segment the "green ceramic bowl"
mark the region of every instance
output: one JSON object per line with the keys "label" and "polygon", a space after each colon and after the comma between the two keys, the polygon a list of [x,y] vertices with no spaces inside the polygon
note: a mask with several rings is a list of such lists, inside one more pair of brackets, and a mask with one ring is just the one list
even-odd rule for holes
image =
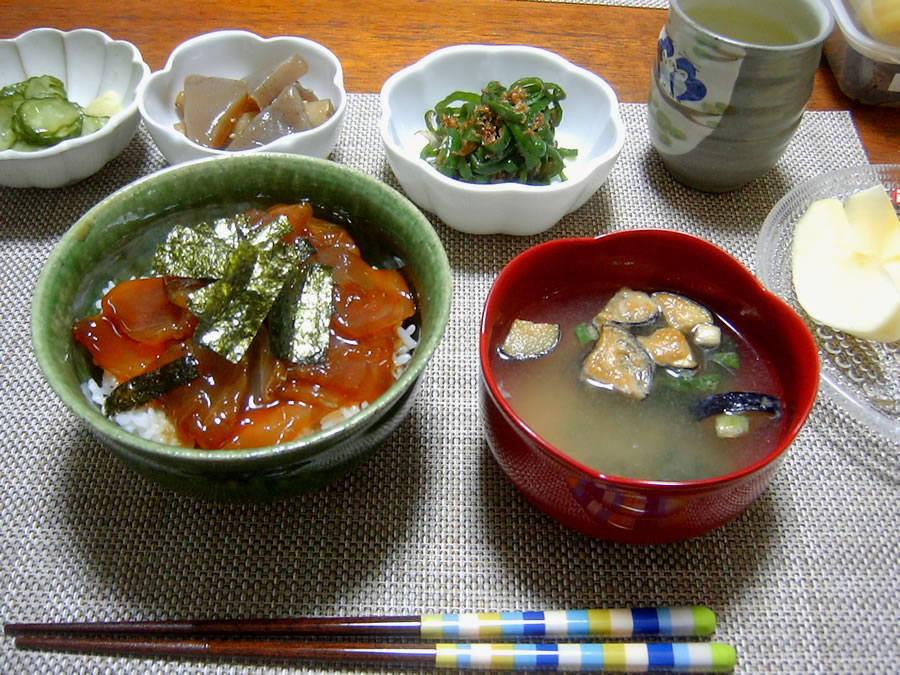
{"label": "green ceramic bowl", "polygon": [[[430,223],[414,205],[392,188],[368,175],[329,161],[293,155],[251,154],[201,160],[162,170],[124,187],[92,208],[69,229],[51,254],[37,284],[32,303],[32,338],[37,359],[51,387],[106,447],[137,471],[172,489],[213,499],[251,501],[281,498],[319,488],[369,456],[395,430],[411,407],[420,377],[442,336],[448,320],[451,294],[450,270],[446,254]],[[70,336],[74,319],[87,315],[111,278],[117,281],[146,271],[157,242],[182,214],[194,212],[204,216],[231,213],[239,206],[297,202],[305,199],[312,202],[318,215],[349,224],[365,256],[370,260],[381,255],[396,255],[406,263],[404,271],[416,294],[420,313],[419,343],[406,370],[384,394],[360,412],[332,428],[280,445],[243,450],[211,451],[175,447],[141,439],[111,422],[82,393],[81,384],[89,378],[92,366]]]}

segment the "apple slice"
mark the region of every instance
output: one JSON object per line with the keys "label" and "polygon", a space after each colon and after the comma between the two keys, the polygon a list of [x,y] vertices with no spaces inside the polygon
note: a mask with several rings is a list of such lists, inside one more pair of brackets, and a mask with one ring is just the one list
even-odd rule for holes
{"label": "apple slice", "polygon": [[847,218],[851,225],[851,241],[855,250],[884,261],[900,257],[900,221],[886,190],[882,185],[877,185],[852,195],[847,199],[845,207]]}
{"label": "apple slice", "polygon": [[860,338],[889,342],[900,339],[900,287],[879,256],[861,253],[853,243],[861,239],[855,232],[841,201],[836,199],[823,199],[812,203],[795,227],[792,255],[792,271],[794,288],[801,306],[814,320]]}

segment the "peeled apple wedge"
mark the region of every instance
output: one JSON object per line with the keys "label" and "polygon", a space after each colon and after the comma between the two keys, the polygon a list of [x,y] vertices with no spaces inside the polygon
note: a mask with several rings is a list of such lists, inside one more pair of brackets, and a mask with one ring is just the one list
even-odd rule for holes
{"label": "peeled apple wedge", "polygon": [[897,214],[883,186],[877,185],[852,195],[846,200],[845,207],[847,218],[851,225],[851,241],[854,249],[869,256],[877,257],[884,261],[900,258],[900,225]]}
{"label": "peeled apple wedge", "polygon": [[792,271],[794,288],[800,305],[816,321],[860,338],[886,342],[900,341],[900,221],[883,186],[853,194],[846,206],[838,199],[829,198],[813,202],[795,226],[792,254]]}

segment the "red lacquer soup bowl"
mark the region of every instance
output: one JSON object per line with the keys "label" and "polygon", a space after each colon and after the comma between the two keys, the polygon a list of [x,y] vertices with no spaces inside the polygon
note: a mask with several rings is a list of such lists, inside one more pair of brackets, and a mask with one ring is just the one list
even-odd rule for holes
{"label": "red lacquer soup bowl", "polygon": [[[515,257],[498,275],[485,302],[480,333],[480,405],[490,450],[505,473],[529,502],[566,526],[595,537],[629,543],[653,544],[681,540],[703,534],[737,517],[764,491],[810,412],[817,394],[819,365],[815,342],[803,320],[786,304],[765,289],[745,267],[725,251],[702,239],[674,231],[639,229],[586,238],[557,239],[538,245]],[[497,352],[513,321],[536,306],[554,303],[554,299],[584,292],[585,284],[609,291],[625,286],[637,290],[662,290],[684,295],[702,304],[743,337],[767,366],[781,403],[779,423],[764,452],[730,473],[683,481],[638,479],[604,473],[584,465],[544,439],[515,411],[497,375]],[[546,406],[551,413],[554,402],[550,396]]]}

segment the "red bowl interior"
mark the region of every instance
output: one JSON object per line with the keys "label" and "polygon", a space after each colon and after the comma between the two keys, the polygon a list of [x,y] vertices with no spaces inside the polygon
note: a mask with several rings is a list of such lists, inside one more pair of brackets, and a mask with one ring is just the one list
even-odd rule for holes
{"label": "red bowl interior", "polygon": [[[558,239],[535,246],[516,257],[498,275],[484,305],[480,338],[481,402],[492,451],[502,467],[530,501],[570,526],[596,536],[646,542],[680,539],[699,534],[736,516],[764,489],[780,458],[802,426],[811,409],[817,393],[819,367],[816,344],[805,323],[788,305],[766,290],[752,274],[727,252],[702,239],[675,231],[642,229],[619,232],[592,238]],[[701,302],[731,323],[770,363],[782,390],[784,409],[782,436],[773,451],[755,464],[728,475],[684,483],[645,481],[604,475],[572,460],[531,431],[500,394],[489,360],[511,322],[525,306],[589,279],[598,282],[607,279],[615,286],[676,291]],[[534,472],[549,472],[568,485],[568,493],[600,490],[602,502],[619,501],[676,500],[660,507],[630,509],[627,526],[609,530],[609,523],[584,512],[584,498],[576,509],[552,481],[527,481]],[[644,532],[640,520],[649,521]]]}

